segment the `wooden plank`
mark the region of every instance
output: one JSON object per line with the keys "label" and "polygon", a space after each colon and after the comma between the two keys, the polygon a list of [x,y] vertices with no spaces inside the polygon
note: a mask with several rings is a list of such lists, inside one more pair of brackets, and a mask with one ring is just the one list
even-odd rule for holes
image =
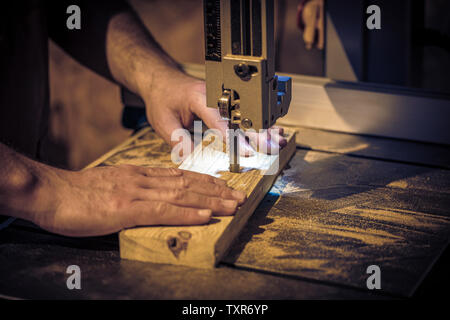
{"label": "wooden plank", "polygon": [[[203,148],[197,147],[191,155],[181,164],[180,168],[214,175],[226,180],[229,186],[246,192],[248,199],[238,210],[234,216],[220,217],[214,217],[209,224],[200,226],[172,226],[168,227],[158,226],[134,228],[121,231],[119,237],[121,258],[134,260],[208,268],[213,267],[219,262],[231,244],[274,182],[277,176],[295,152],[295,132],[289,132],[286,137],[288,141],[287,146],[281,150],[279,155],[264,155],[260,154],[256,157],[245,158],[241,157],[240,162],[242,169],[242,173],[229,173],[228,168],[228,160],[226,154],[213,144],[208,144],[209,138],[204,138]],[[272,171],[273,174],[264,174]]]}

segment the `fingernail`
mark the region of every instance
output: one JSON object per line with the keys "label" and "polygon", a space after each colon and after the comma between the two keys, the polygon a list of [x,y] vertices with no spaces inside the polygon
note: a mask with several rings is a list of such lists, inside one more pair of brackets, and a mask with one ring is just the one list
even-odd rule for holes
{"label": "fingernail", "polygon": [[222,202],[223,206],[229,209],[235,209],[237,206],[237,202],[234,200],[222,200]]}
{"label": "fingernail", "polygon": [[246,194],[244,192],[235,190],[233,191],[232,192],[232,196],[236,199],[242,202],[243,201],[245,200],[246,196]]}
{"label": "fingernail", "polygon": [[202,217],[208,217],[208,219],[211,215],[211,210],[205,209],[204,210],[200,210],[198,211],[198,215]]}

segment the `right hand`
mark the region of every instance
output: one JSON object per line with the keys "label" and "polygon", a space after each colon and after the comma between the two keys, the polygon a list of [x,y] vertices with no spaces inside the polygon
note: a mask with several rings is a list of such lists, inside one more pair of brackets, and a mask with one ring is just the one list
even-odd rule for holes
{"label": "right hand", "polygon": [[245,192],[235,191],[228,187],[225,181],[207,175],[176,169],[155,168],[141,167],[129,165],[122,165],[115,167],[98,167],[76,172],[57,170],[56,174],[46,180],[45,185],[38,195],[40,202],[44,201],[48,204],[41,214],[35,215],[34,223],[49,231],[68,236],[92,236],[108,234],[119,231],[124,228],[148,225],[187,225],[206,224],[211,218],[212,214],[219,215],[232,215],[240,204],[246,200]]}

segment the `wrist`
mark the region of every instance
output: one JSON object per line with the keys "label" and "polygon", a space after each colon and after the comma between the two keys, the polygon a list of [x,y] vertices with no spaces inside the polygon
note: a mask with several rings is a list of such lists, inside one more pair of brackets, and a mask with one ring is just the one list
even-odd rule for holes
{"label": "wrist", "polygon": [[183,69],[170,65],[160,65],[149,68],[143,68],[135,75],[136,83],[137,93],[147,104],[149,100],[154,100],[154,98],[168,94],[168,90],[171,90],[177,86],[177,83],[181,83],[181,81],[190,78],[181,70]]}
{"label": "wrist", "polygon": [[8,177],[2,187],[1,194],[1,204],[2,210],[5,214],[30,221],[40,226],[43,225],[45,220],[49,220],[54,214],[59,204],[58,189],[61,189],[61,183],[62,179],[60,177],[64,170],[51,167],[20,156],[17,163],[8,174]]}

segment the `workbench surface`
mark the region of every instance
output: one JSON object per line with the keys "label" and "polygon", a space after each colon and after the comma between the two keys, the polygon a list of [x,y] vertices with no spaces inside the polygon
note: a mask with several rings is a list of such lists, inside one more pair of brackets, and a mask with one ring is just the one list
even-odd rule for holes
{"label": "workbench surface", "polygon": [[[297,128],[297,152],[255,212],[223,261],[217,269],[201,269],[121,260],[119,256],[117,235],[102,237],[78,239],[54,236],[19,220],[0,232],[0,297],[35,298],[59,298],[220,299],[383,298],[408,297],[414,293],[429,271],[448,245],[450,229],[450,149],[442,146]],[[123,152],[115,152],[96,164],[139,163],[141,153],[135,148],[144,148],[145,157],[160,157],[169,150],[154,133],[147,132],[134,149],[124,146]],[[68,290],[66,286],[66,268],[70,265],[79,265],[82,273],[82,290]],[[371,265],[379,265],[381,272],[382,290],[368,290],[366,286],[366,268]]]}

